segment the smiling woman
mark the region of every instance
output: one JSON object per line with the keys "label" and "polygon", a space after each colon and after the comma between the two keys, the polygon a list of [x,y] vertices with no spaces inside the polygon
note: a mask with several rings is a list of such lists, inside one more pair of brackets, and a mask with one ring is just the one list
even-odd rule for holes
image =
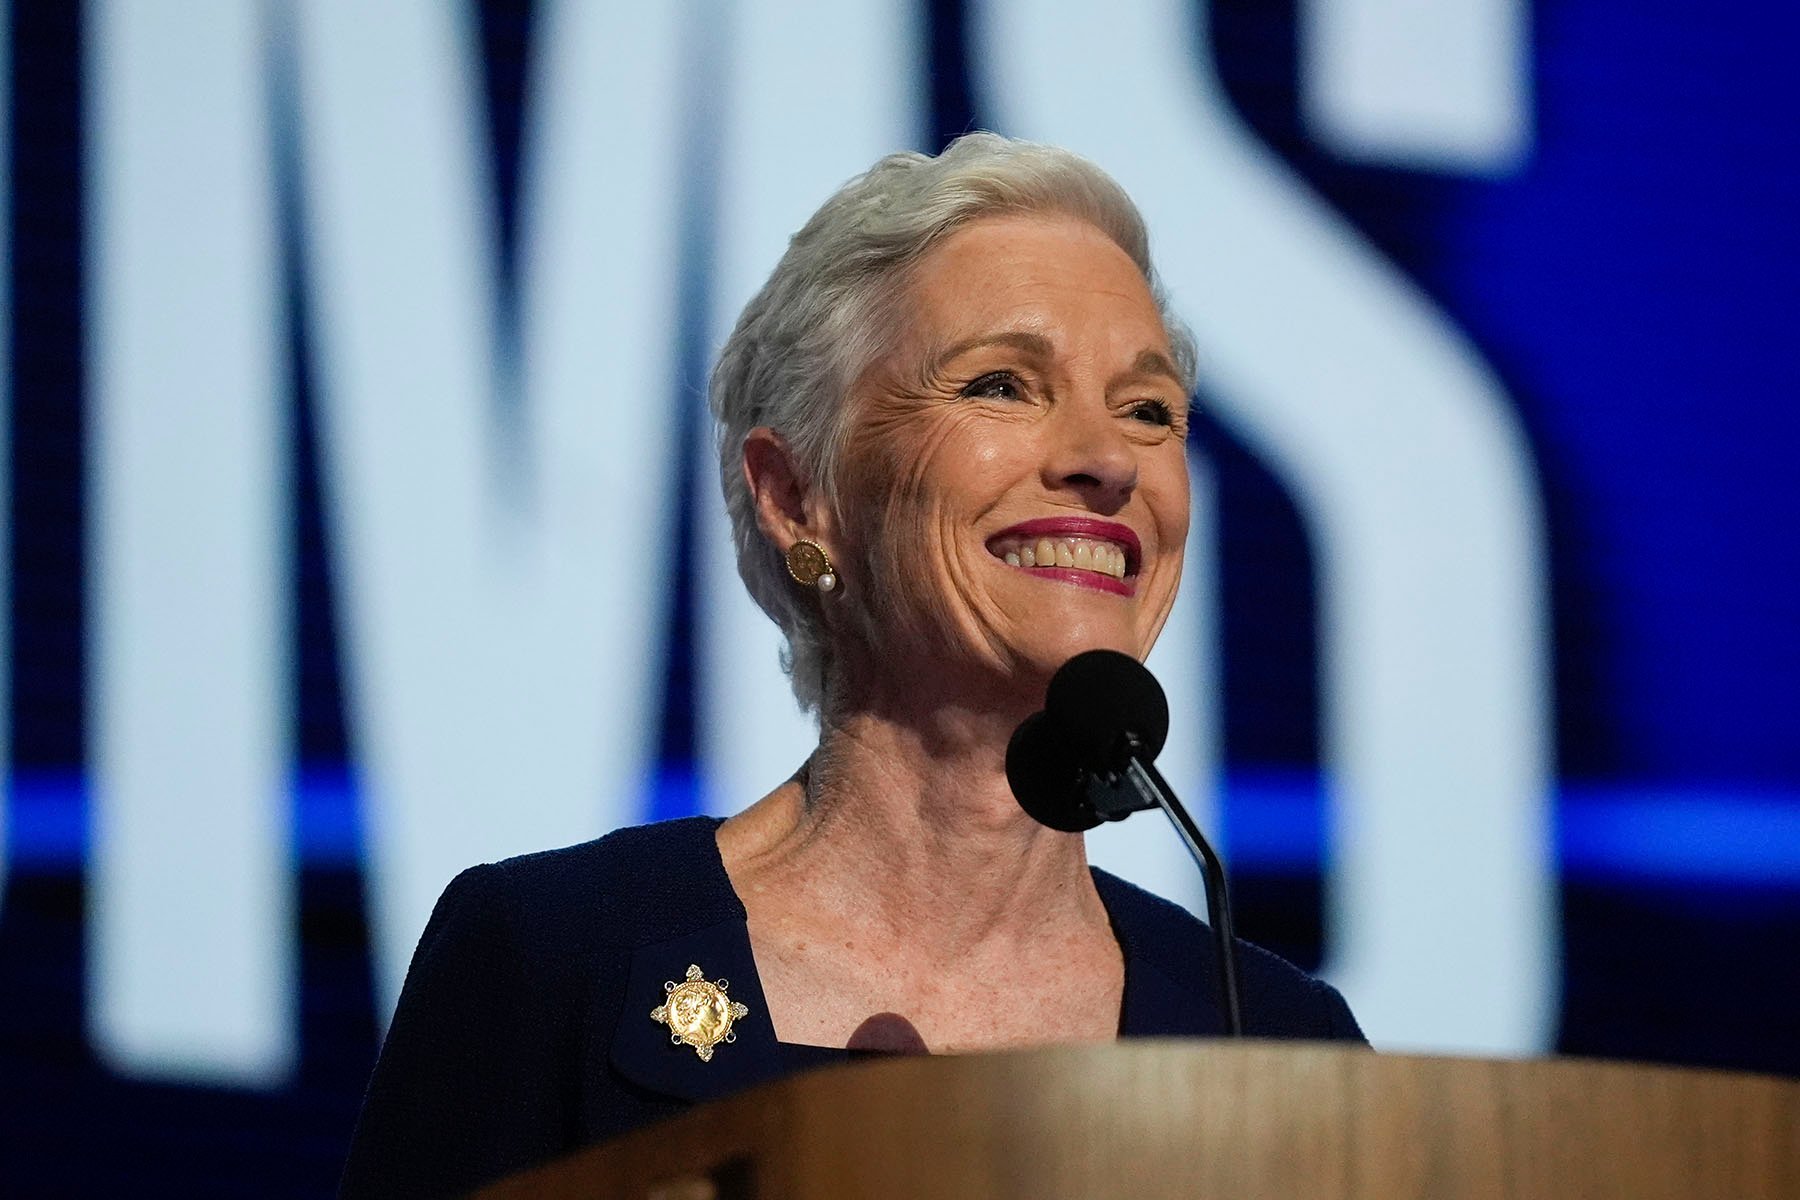
{"label": "smiling woman", "polygon": [[[1143,657],[1172,605],[1188,521],[1184,378],[1151,365],[1170,363],[1169,336],[1144,274],[1108,236],[1078,218],[1030,213],[984,217],[961,227],[917,263],[902,294],[904,318],[895,348],[871,366],[851,392],[856,419],[845,449],[846,488],[867,484],[864,495],[846,499],[846,550],[884,593],[908,597],[924,624],[908,632],[931,644],[974,624],[981,637],[959,685],[990,682],[1007,698],[1032,701],[1055,668],[1079,650],[1103,646]],[[1007,539],[1032,541],[1033,564],[1023,576],[994,551]],[[876,628],[867,634],[887,662],[910,650]],[[1129,573],[1119,580],[1105,568],[1115,556],[1128,559]],[[994,712],[1013,723],[1025,713]],[[867,665],[849,663],[850,680]]]}
{"label": "smiling woman", "polygon": [[[1095,647],[1146,656],[1174,604],[1188,519],[1185,431],[1193,349],[1159,297],[1142,222],[1125,194],[1093,165],[1062,151],[977,133],[935,157],[895,154],[843,187],[800,232],[724,348],[712,385],[725,492],[744,581],[787,636],[795,696],[820,717],[820,744],[791,777],[734,819],[676,821],[466,872],[448,889],[423,937],[369,1093],[343,1186],[346,1196],[450,1194],[751,1083],[865,1052],[969,1052],[1050,1042],[1217,1033],[1213,960],[1203,928],[1183,911],[1088,866],[1081,837],[1040,827],[1014,801],[1003,773],[1006,742],[1067,658]],[[1257,1036],[1360,1038],[1341,997],[1276,958],[1243,947],[1245,1027]]]}
{"label": "smiling woman", "polygon": [[[1077,382],[1103,396],[1108,411],[1175,432],[1168,455],[1186,476],[1181,447],[1194,362],[1192,339],[1165,305],[1149,257],[1148,235],[1133,203],[1110,177],[1079,157],[1057,149],[973,133],[938,155],[894,154],[845,186],[799,231],[765,287],[746,307],[714,371],[712,402],[721,437],[721,478],[743,576],[753,595],[788,637],[790,675],[803,708],[822,707],[837,643],[825,635],[825,613],[795,593],[756,511],[755,472],[762,464],[758,430],[774,436],[789,459],[788,472],[850,521],[896,523],[895,490],[928,465],[917,448],[938,429],[948,437],[963,419],[941,409],[974,408],[995,416],[1006,400],[1063,417],[1072,406],[1058,403]],[[863,565],[881,595],[891,594],[883,563],[915,563],[925,548],[906,545]],[[839,475],[859,468],[874,502],[839,502]],[[881,638],[883,626],[864,624],[864,640]],[[894,445],[879,444],[892,428]]]}

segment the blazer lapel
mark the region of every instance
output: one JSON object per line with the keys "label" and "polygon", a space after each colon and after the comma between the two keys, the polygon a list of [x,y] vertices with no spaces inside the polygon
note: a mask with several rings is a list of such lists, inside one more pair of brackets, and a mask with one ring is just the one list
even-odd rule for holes
{"label": "blazer lapel", "polygon": [[1152,960],[1127,948],[1124,996],[1121,1012],[1120,1033],[1121,1037],[1178,1037],[1222,1035],[1223,1028],[1210,990],[1181,986]]}
{"label": "blazer lapel", "polygon": [[[784,1074],[743,918],[737,917],[669,940],[640,947],[633,953],[629,970],[624,1012],[614,1033],[609,1056],[611,1066],[632,1083],[658,1093],[697,1103],[730,1094]],[[746,1005],[750,1011],[733,1025],[734,1042],[718,1045],[710,1061],[701,1061],[692,1046],[671,1042],[670,1029],[652,1019],[651,1012],[665,1001],[665,983],[682,981],[690,965],[698,966],[709,981],[726,981],[729,998]]]}
{"label": "blazer lapel", "polygon": [[1216,1007],[1206,926],[1184,917],[1171,928],[1167,902],[1152,898],[1101,870],[1092,874],[1123,954],[1125,979],[1119,1030],[1120,1037],[1182,1037],[1222,1035],[1225,1029]]}

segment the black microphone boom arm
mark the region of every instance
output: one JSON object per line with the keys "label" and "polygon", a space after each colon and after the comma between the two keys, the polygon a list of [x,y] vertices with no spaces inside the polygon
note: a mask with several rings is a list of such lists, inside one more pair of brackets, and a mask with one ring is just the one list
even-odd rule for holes
{"label": "black microphone boom arm", "polygon": [[1213,933],[1218,960],[1219,1009],[1230,1037],[1243,1036],[1238,965],[1229,895],[1222,864],[1186,810],[1149,759],[1141,751],[1134,734],[1126,734],[1129,750],[1122,779],[1142,800],[1133,810],[1160,807],[1175,827],[1204,876],[1209,924]]}

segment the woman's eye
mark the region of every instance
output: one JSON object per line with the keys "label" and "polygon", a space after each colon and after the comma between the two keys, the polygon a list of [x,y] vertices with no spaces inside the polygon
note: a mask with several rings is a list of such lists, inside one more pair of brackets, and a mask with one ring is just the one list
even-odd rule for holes
{"label": "woman's eye", "polygon": [[1174,425],[1174,413],[1170,405],[1161,400],[1148,400],[1131,407],[1129,414],[1132,419],[1146,423],[1168,427]]}
{"label": "woman's eye", "polygon": [[977,397],[1013,400],[1023,398],[1024,388],[1020,380],[1010,372],[1000,371],[986,374],[970,382],[961,393],[966,397]]}

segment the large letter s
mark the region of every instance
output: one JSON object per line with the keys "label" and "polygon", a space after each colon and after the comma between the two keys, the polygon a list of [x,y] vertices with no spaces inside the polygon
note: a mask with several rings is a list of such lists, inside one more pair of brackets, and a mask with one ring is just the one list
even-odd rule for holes
{"label": "large letter s", "polygon": [[1043,0],[987,0],[976,7],[977,78],[1006,131],[1068,146],[1106,166],[1141,204],[1156,236],[1159,266],[1200,342],[1205,391],[1223,419],[1287,485],[1313,531],[1320,556],[1326,774],[1334,806],[1329,966],[1377,1044],[1503,1053],[1543,1049],[1554,1031],[1557,949],[1548,826],[1549,692],[1543,529],[1529,450],[1499,383],[1452,324],[1243,128],[1199,56],[1205,8],[1162,0],[1070,7]]}

